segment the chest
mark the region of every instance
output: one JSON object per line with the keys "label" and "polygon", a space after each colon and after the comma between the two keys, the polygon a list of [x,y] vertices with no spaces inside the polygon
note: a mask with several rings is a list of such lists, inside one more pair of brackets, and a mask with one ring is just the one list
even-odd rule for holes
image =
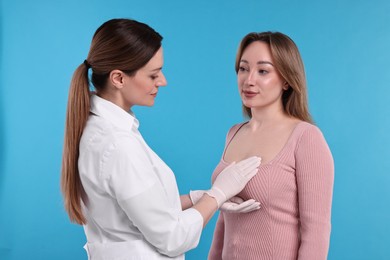
{"label": "chest", "polygon": [[[238,196],[245,200],[250,199],[254,199],[260,202],[263,207],[271,207],[283,205],[282,207],[285,207],[289,205],[294,205],[297,199],[297,182],[295,172],[295,160],[293,155],[288,153],[284,153],[283,156],[279,157],[274,161],[272,163],[261,165],[257,174],[250,180],[246,186],[237,196]],[[213,174],[213,180],[218,176],[221,171],[227,167],[228,163],[221,161],[216,168]]]}
{"label": "chest", "polygon": [[224,156],[225,161],[229,162],[238,161],[246,158],[250,156],[258,156],[262,158],[262,164],[266,164],[275,158],[283,149],[287,142],[290,135],[290,131],[272,130],[274,131],[268,131],[257,133],[251,133],[247,131],[244,131],[237,133],[227,146]]}
{"label": "chest", "polygon": [[146,154],[148,159],[148,163],[152,164],[153,171],[156,176],[163,187],[169,200],[176,206],[180,204],[180,201],[178,200],[179,196],[178,188],[175,176],[173,172],[167,164],[152,150],[140,135],[137,137],[140,144],[143,148],[142,152]]}

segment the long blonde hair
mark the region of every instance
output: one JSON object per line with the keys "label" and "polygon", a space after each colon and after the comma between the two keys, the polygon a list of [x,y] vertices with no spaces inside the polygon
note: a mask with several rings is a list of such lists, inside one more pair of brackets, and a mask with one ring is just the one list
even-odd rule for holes
{"label": "long blonde hair", "polygon": [[162,37],[157,32],[147,25],[134,20],[126,19],[112,19],[102,24],[96,31],[93,37],[89,53],[87,58],[75,71],[71,81],[68,100],[66,117],[65,134],[62,163],[61,184],[65,208],[71,221],[81,225],[86,223],[86,219],[82,211],[81,201],[85,199],[85,194],[82,185],[78,169],[79,147],[81,137],[89,116],[90,104],[90,88],[88,72],[91,67],[92,70],[91,81],[97,92],[103,91],[107,83],[110,72],[115,69],[121,70],[129,75],[134,75],[136,71],[142,67],[151,59],[161,46]]}
{"label": "long blonde hair", "polygon": [[[298,49],[296,45],[291,38],[279,32],[265,32],[257,33],[253,32],[248,34],[242,39],[236,57],[235,69],[237,74],[239,69],[239,64],[244,51],[250,44],[256,41],[266,42],[270,47],[273,60],[274,60],[276,69],[288,84],[289,88],[283,93],[282,98],[283,108],[286,114],[307,122],[312,123],[312,118],[309,112],[308,106],[306,80],[303,62]],[[243,105],[243,112],[245,116],[252,118],[251,109]]]}

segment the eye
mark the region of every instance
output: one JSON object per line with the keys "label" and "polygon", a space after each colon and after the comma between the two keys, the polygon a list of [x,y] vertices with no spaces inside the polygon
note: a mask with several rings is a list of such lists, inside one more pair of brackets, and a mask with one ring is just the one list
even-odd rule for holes
{"label": "eye", "polygon": [[241,72],[244,72],[249,70],[245,67],[241,66],[240,65],[238,70]]}
{"label": "eye", "polygon": [[153,80],[157,79],[158,77],[158,75],[152,75],[149,77]]}
{"label": "eye", "polygon": [[259,71],[258,69],[258,73],[262,75],[264,75],[268,73],[268,71],[260,69]]}

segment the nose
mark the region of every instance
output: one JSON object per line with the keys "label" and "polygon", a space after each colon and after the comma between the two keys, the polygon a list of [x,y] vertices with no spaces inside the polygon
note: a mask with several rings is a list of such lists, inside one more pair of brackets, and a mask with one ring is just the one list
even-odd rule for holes
{"label": "nose", "polygon": [[158,80],[157,84],[159,87],[161,86],[162,87],[167,85],[167,81],[165,76],[161,71],[161,74],[159,78],[159,82]]}
{"label": "nose", "polygon": [[253,70],[251,71],[247,74],[247,79],[246,77],[245,83],[250,86],[254,85],[255,81],[255,71]]}

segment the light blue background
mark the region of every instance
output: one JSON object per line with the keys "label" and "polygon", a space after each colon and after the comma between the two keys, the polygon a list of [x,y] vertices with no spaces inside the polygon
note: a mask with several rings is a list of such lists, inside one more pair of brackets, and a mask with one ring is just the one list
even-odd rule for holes
{"label": "light blue background", "polygon": [[[0,0],[0,225],[0,260],[27,259],[87,259],[83,248],[85,237],[81,227],[70,223],[64,211],[59,186],[60,170],[65,114],[69,83],[74,69],[86,58],[93,33],[102,22],[115,17],[133,18],[148,23],[164,36],[165,62],[164,69],[169,85],[161,90],[154,108],[135,108],[145,139],[175,172],[180,190],[185,193],[192,189],[208,189],[212,171],[220,159],[226,133],[230,126],[243,120],[234,71],[235,54],[240,40],[246,33],[253,31],[278,30],[291,36],[299,47],[305,63],[308,80],[310,107],[317,124],[322,130],[334,155],[336,169],[332,218],[332,232],[329,260],[363,259],[390,259],[389,245],[390,241],[390,168],[389,164],[390,148],[390,89],[390,0],[363,1],[359,0],[297,1],[206,1],[137,1],[115,0],[106,1]],[[186,254],[189,260],[206,259],[216,218],[204,230],[199,247]]]}

